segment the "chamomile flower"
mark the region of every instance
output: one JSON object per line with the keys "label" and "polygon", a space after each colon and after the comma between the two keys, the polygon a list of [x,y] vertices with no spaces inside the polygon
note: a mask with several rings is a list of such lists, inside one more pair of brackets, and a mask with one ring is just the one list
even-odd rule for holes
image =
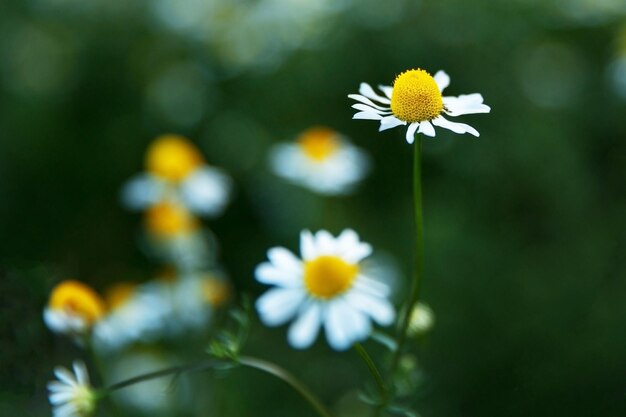
{"label": "chamomile flower", "polygon": [[421,69],[413,69],[404,72],[397,76],[392,87],[383,85],[378,86],[384,95],[378,94],[368,83],[361,83],[358,94],[351,94],[347,96],[359,102],[351,107],[360,111],[353,115],[353,119],[359,119],[380,120],[379,132],[401,125],[408,125],[406,139],[408,143],[413,143],[416,132],[432,137],[436,135],[434,126],[448,129],[458,134],[469,133],[478,137],[478,131],[467,124],[449,121],[444,115],[453,117],[467,114],[484,113],[490,113],[490,107],[484,104],[482,95],[478,93],[456,96],[443,96],[442,92],[450,83],[450,77],[445,72],[440,70],[433,76]]}
{"label": "chamomile flower", "polygon": [[92,415],[95,410],[97,400],[97,396],[90,385],[89,376],[85,364],[80,361],[74,361],[73,366],[74,373],[63,367],[59,367],[55,368],[54,373],[57,379],[49,382],[47,386],[49,393],[49,401],[53,407],[53,417],[86,417]]}
{"label": "chamomile flower", "polygon": [[291,182],[308,188],[318,193],[332,195],[348,193],[364,177],[369,168],[369,158],[363,151],[354,146],[343,136],[330,128],[319,126],[308,129],[298,136],[296,143],[278,143],[270,150],[270,166],[277,175]]}
{"label": "chamomile flower", "polygon": [[296,317],[288,331],[288,342],[295,348],[306,348],[314,342],[321,327],[324,327],[328,343],[334,350],[345,350],[358,341],[367,338],[371,331],[371,319],[382,325],[390,325],[396,316],[393,305],[388,301],[388,286],[365,275],[361,268],[360,262],[372,253],[371,245],[360,241],[358,235],[352,230],[346,229],[336,238],[323,229],[314,235],[307,231],[302,232],[300,238],[301,260],[286,248],[276,247],[268,251],[269,262],[264,262],[256,268],[255,275],[259,282],[275,286],[257,299],[256,306],[261,319],[267,326],[278,326]]}
{"label": "chamomile flower", "polygon": [[46,324],[53,332],[78,337],[87,335],[94,324],[100,320],[104,315],[106,311],[105,303],[99,295],[90,287],[78,281],[72,280],[67,280],[60,283],[52,290],[48,304],[44,311],[44,320]]}
{"label": "chamomile flower", "polygon": [[232,186],[232,180],[221,170],[207,165],[199,151],[193,144],[183,137],[174,135],[164,135],[157,138],[148,149],[145,160],[146,172],[131,179],[124,187],[122,191],[122,201],[129,208],[135,210],[142,210],[163,202],[174,202],[182,205],[190,211],[199,215],[213,217],[221,214],[229,200]]}

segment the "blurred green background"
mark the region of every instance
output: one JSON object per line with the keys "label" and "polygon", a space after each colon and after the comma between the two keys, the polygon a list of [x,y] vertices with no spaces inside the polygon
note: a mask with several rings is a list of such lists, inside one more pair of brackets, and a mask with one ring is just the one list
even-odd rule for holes
{"label": "blurred green background", "polygon": [[[326,227],[334,233],[351,226],[379,252],[391,256],[404,280],[410,276],[413,244],[410,184],[412,153],[401,128],[379,134],[374,121],[353,121],[348,94],[356,91],[360,82],[390,84],[395,75],[409,68],[444,69],[453,78],[447,94],[481,92],[493,113],[461,118],[482,132],[480,139],[439,130],[436,138],[424,140],[424,185],[426,260],[423,297],[436,312],[436,328],[417,348],[426,379],[414,401],[423,417],[580,416],[609,417],[626,416],[626,4],[621,0],[513,1],[239,0],[26,0],[1,3],[0,8],[0,415],[50,416],[45,387],[53,367],[81,356],[81,350],[45,329],[41,313],[53,284],[72,276],[101,289],[118,280],[148,280],[156,268],[137,247],[140,217],[126,212],[119,204],[119,189],[126,179],[141,171],[144,149],[157,134],[172,132],[186,135],[201,148],[209,163],[227,170],[236,179],[236,197],[224,216],[208,223],[221,243],[221,260],[239,293],[259,294],[265,289],[253,280],[253,270],[270,246],[282,245],[295,250],[300,229]],[[353,196],[326,200],[275,178],[267,169],[267,148],[315,124],[326,124],[344,133],[373,156],[374,171]],[[246,350],[280,362],[312,386],[334,408],[345,391],[359,388],[368,374],[353,352],[333,353],[321,342],[304,353],[287,348],[284,329],[266,329],[257,323]],[[314,416],[307,405],[280,382],[250,370],[237,369],[229,377],[194,375],[186,382],[211,389],[214,407],[187,413],[205,416]]]}

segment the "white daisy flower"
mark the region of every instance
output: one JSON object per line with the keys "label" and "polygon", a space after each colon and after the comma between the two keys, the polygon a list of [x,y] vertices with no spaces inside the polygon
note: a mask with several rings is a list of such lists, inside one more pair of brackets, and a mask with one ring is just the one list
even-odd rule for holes
{"label": "white daisy flower", "polygon": [[368,156],[361,150],[349,143],[347,139],[337,132],[327,127],[314,127],[302,133],[297,139],[296,143],[281,143],[274,145],[270,152],[270,166],[277,175],[291,182],[308,188],[318,193],[330,195],[344,194],[350,192],[354,187],[366,174],[369,169],[370,162]]}
{"label": "white daisy flower", "polygon": [[73,366],[74,373],[63,367],[59,367],[55,368],[54,373],[57,379],[49,382],[47,386],[49,393],[49,401],[53,407],[53,417],[85,417],[91,415],[95,410],[97,401],[97,397],[90,384],[88,373],[85,364],[80,361],[74,361]]}
{"label": "white daisy flower", "polygon": [[394,321],[395,311],[388,299],[388,290],[387,286],[363,274],[359,263],[372,253],[371,245],[359,241],[358,235],[352,230],[346,229],[336,238],[323,229],[314,235],[307,231],[302,231],[300,239],[301,260],[285,248],[278,247],[268,250],[269,262],[264,262],[256,268],[255,275],[259,282],[275,286],[260,297],[255,304],[261,319],[267,326],[278,326],[296,317],[288,332],[288,342],[295,348],[306,348],[314,342],[323,324],[328,342],[334,350],[345,350],[356,342],[367,338],[371,331],[371,319],[382,325],[389,325]]}
{"label": "white daisy flower", "polygon": [[198,149],[185,138],[174,135],[165,135],[156,139],[149,148],[146,154],[146,172],[135,177],[128,181],[123,188],[121,197],[124,205],[133,210],[142,210],[161,203],[173,203],[182,205],[193,213],[204,216],[215,217],[222,213],[229,201],[232,188],[232,180],[222,170],[206,165]]}
{"label": "white daisy flower", "polygon": [[94,324],[98,322],[104,315],[106,311],[106,307],[104,301],[93,289],[81,282],[73,280],[67,280],[60,283],[52,290],[48,304],[44,310],[44,320],[49,329],[56,333],[74,336],[79,338],[88,334]]}
{"label": "white daisy flower", "polygon": [[477,137],[479,133],[472,127],[466,124],[449,121],[444,115],[453,117],[467,114],[484,113],[490,113],[490,107],[484,104],[482,95],[478,93],[456,96],[442,96],[442,92],[450,83],[450,77],[443,71],[438,71],[433,78],[426,70],[414,69],[403,72],[395,78],[393,87],[382,85],[378,86],[384,95],[379,95],[368,83],[361,83],[358,94],[351,94],[347,96],[359,102],[351,107],[360,111],[353,115],[353,119],[359,119],[380,120],[379,132],[401,125],[408,125],[406,139],[408,143],[413,143],[416,132],[435,137],[435,126],[448,129],[458,134],[469,133]]}

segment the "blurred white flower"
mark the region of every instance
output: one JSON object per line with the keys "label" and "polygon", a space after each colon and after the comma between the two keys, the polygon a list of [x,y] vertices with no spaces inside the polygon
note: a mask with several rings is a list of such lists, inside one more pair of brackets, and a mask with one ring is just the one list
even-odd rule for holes
{"label": "blurred white flower", "polygon": [[362,274],[359,263],[373,252],[370,245],[361,241],[354,231],[346,229],[336,238],[323,229],[314,235],[307,231],[301,233],[300,242],[301,260],[288,250],[279,246],[268,251],[269,262],[264,262],[256,268],[255,275],[259,282],[275,286],[257,300],[256,307],[263,322],[269,326],[278,326],[297,316],[288,331],[288,341],[294,348],[306,348],[314,342],[321,326],[325,328],[326,337],[331,347],[336,350],[345,350],[356,342],[367,338],[371,331],[371,319],[382,325],[390,325],[396,316],[393,306],[389,301],[387,286]]}
{"label": "blurred white flower", "polygon": [[478,93],[456,96],[442,96],[442,92],[450,83],[450,77],[443,71],[438,71],[433,78],[426,70],[414,69],[403,72],[395,78],[393,87],[382,85],[378,86],[385,96],[378,95],[368,83],[361,83],[358,94],[351,94],[347,96],[359,102],[351,107],[360,111],[353,115],[353,119],[359,119],[380,120],[379,132],[401,125],[408,125],[406,139],[408,143],[413,143],[416,132],[435,137],[435,126],[448,129],[458,134],[469,133],[477,137],[479,133],[472,127],[466,124],[448,121],[443,115],[452,116],[480,113],[490,113],[490,107],[484,104],[482,95]]}
{"label": "blurred white flower", "polygon": [[369,169],[370,163],[368,156],[361,150],[349,143],[347,139],[337,132],[329,128],[320,126],[308,129],[298,137],[296,143],[278,143],[270,151],[270,164],[273,171],[279,176],[293,183],[304,186],[316,192],[329,195],[344,194],[350,192],[354,187],[366,174]]}
{"label": "blurred white flower", "polygon": [[435,316],[433,310],[429,306],[424,303],[418,302],[411,312],[408,325],[408,335],[411,337],[416,337],[424,334],[431,330],[435,321]]}
{"label": "blurred white flower", "polygon": [[53,417],[86,417],[91,415],[95,410],[97,401],[97,397],[90,385],[89,376],[85,364],[80,361],[74,361],[73,366],[74,373],[63,367],[59,367],[55,368],[54,373],[57,379],[49,382],[47,386],[49,393],[49,401],[53,407]]}
{"label": "blurred white flower", "polygon": [[191,142],[182,137],[174,135],[164,135],[157,138],[151,145],[146,154],[146,173],[138,175],[127,182],[122,191],[122,203],[131,210],[143,210],[161,203],[181,205],[193,213],[204,216],[214,217],[222,213],[230,198],[232,186],[232,180],[222,170],[206,165],[200,153]]}
{"label": "blurred white flower", "polygon": [[48,304],[44,310],[44,320],[49,329],[56,333],[79,337],[87,335],[94,324],[98,322],[104,315],[106,310],[105,304],[101,297],[92,289],[88,286],[78,281],[72,280],[67,280],[60,283],[52,290]]}

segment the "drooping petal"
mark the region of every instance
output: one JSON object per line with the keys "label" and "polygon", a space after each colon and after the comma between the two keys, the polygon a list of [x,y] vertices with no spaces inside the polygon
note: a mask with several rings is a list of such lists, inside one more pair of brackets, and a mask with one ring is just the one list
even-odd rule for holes
{"label": "drooping petal", "polygon": [[351,94],[347,96],[352,99],[360,102],[375,108],[379,110],[383,110],[386,111],[390,110],[390,107],[381,106],[377,104],[376,104],[366,97],[358,94]]}
{"label": "drooping petal", "polygon": [[448,129],[458,134],[469,133],[477,137],[479,137],[478,131],[472,127],[466,124],[454,122],[449,121],[442,116],[436,118],[431,122],[436,126]]}
{"label": "drooping petal", "polygon": [[314,302],[301,312],[299,316],[290,327],[288,333],[288,340],[291,346],[297,349],[303,349],[308,347],[313,343],[317,336],[321,325],[322,313],[322,308],[321,304],[317,302]]}
{"label": "drooping petal", "polygon": [[382,115],[386,115],[391,114],[391,111],[389,111],[379,110],[364,104],[360,103],[356,103],[351,106],[352,108],[365,112],[370,112]]}
{"label": "drooping petal", "polygon": [[378,95],[369,84],[365,83],[360,83],[359,93],[362,95],[373,100],[376,100],[384,104],[390,104],[390,100],[388,98]]}
{"label": "drooping petal", "polygon": [[346,316],[345,312],[350,308],[339,302],[333,302],[328,305],[326,320],[324,324],[327,340],[331,347],[336,350],[346,350],[351,344],[349,331],[344,320]]}
{"label": "drooping petal", "polygon": [[268,291],[260,297],[255,304],[261,320],[265,325],[272,326],[277,326],[286,322],[294,316],[298,310],[306,294],[301,289],[293,289],[275,288]]}
{"label": "drooping petal", "polygon": [[388,116],[381,119],[381,123],[378,131],[382,131],[393,128],[399,125],[406,125],[406,122],[399,119],[392,115]]}
{"label": "drooping petal", "polygon": [[369,112],[364,111],[356,113],[355,113],[352,118],[354,119],[369,120],[380,120],[384,117],[381,115],[373,112]]}
{"label": "drooping petal", "polygon": [[434,128],[432,124],[428,121],[422,121],[424,122],[420,122],[418,132],[431,137],[435,137],[436,133]]}
{"label": "drooping petal", "polygon": [[433,77],[435,81],[439,88],[440,92],[444,92],[443,91],[450,83],[450,79],[449,75],[442,70],[439,70]]}
{"label": "drooping petal", "polygon": [[415,122],[410,124],[407,130],[406,137],[407,142],[411,145],[414,141],[414,136],[416,131],[419,126],[420,122]]}

